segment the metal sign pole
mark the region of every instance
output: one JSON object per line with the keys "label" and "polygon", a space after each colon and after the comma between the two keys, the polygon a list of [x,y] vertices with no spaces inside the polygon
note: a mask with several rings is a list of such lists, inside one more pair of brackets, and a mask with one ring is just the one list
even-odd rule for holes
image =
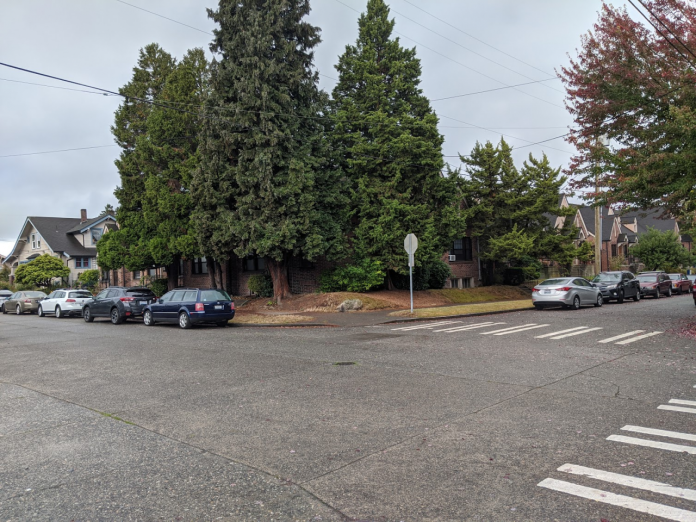
{"label": "metal sign pole", "polygon": [[413,313],[413,267],[415,264],[415,260],[414,254],[418,247],[418,241],[417,237],[413,233],[409,233],[406,237],[404,241],[404,247],[408,255],[409,272],[410,290],[410,309],[412,315]]}

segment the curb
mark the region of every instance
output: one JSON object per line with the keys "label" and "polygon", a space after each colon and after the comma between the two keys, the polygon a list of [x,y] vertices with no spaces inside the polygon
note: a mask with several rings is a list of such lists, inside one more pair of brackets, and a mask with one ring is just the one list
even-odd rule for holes
{"label": "curb", "polygon": [[229,323],[227,327],[242,328],[281,328],[304,327],[310,328],[323,327],[339,327],[338,325],[321,323],[284,323],[278,324],[256,323]]}
{"label": "curb", "polygon": [[396,324],[423,321],[429,321],[450,319],[457,318],[474,317],[481,316],[494,315],[517,312],[536,310],[532,305],[531,307],[508,310],[485,312],[481,312],[466,314],[462,314],[446,316],[438,316],[423,318],[414,318],[398,319],[378,324]]}

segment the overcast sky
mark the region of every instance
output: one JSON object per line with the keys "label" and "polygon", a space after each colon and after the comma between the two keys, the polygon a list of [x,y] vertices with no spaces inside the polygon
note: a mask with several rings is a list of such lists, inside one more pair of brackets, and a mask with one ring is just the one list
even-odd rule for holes
{"label": "overcast sky", "polygon": [[[113,193],[120,180],[113,162],[119,153],[109,129],[120,98],[63,89],[81,88],[0,66],[0,254],[9,253],[27,216],[79,217],[81,208],[87,208],[89,217],[99,214],[106,204],[118,205]],[[597,0],[391,0],[390,5],[402,45],[416,48],[423,67],[422,88],[431,100],[550,78],[579,46],[580,36],[592,27],[602,2]],[[215,7],[214,0],[25,0],[0,3],[0,62],[115,91],[130,80],[139,49],[154,41],[179,58],[190,48],[202,47],[210,57],[208,46],[214,25],[207,17],[204,6]],[[564,134],[572,120],[563,105],[562,83],[557,79],[537,84],[432,102],[440,120],[440,132],[445,136],[444,155],[469,154],[476,141],[498,141],[502,134],[517,149],[514,155],[519,165],[530,152],[539,156],[545,151],[554,166],[566,166],[573,150],[561,139],[526,147],[522,146]],[[309,21],[321,28],[323,41],[316,50],[315,63],[321,75],[321,87],[331,92],[337,76],[334,66],[345,45],[356,41],[358,13],[364,11],[366,0],[313,0]],[[132,7],[136,6],[200,29],[195,30]],[[100,148],[41,154],[27,154],[88,147]],[[17,82],[38,83],[62,88],[51,88]],[[459,166],[456,156],[446,160]]]}

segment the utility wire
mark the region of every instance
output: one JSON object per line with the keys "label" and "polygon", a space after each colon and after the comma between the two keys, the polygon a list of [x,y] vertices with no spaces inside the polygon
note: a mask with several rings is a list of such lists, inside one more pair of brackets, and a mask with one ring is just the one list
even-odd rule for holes
{"label": "utility wire", "polygon": [[[510,87],[509,85],[493,77],[487,75],[456,60],[453,59],[440,52],[433,49],[422,44],[410,37],[395,30],[394,33],[402,37],[415,43],[416,45],[428,50],[446,59],[482,76],[505,86]],[[550,105],[564,109],[565,107],[554,103],[521,90],[514,89],[525,95],[543,102]],[[334,0],[338,3],[357,13],[361,14],[360,12],[349,5],[340,0]]]}
{"label": "utility wire", "polygon": [[105,93],[85,90],[81,89],[75,89],[36,83],[13,80],[4,78],[0,78],[0,81],[5,81],[15,83],[25,84],[50,88],[64,90],[93,94],[96,94],[106,96],[113,96],[113,95]]}
{"label": "utility wire", "polygon": [[694,54],[684,42],[680,39],[678,35],[677,35],[647,6],[645,4],[642,0],[637,0],[661,25],[684,47],[689,54],[696,58],[696,54]]}
{"label": "utility wire", "polygon": [[157,13],[126,2],[122,0],[114,0],[117,2],[148,13],[153,15],[170,21],[189,28],[202,33],[214,36],[214,34],[208,31],[200,29],[195,27],[173,19]]}
{"label": "utility wire", "polygon": [[458,95],[435,99],[429,101],[434,102],[440,101],[469,96],[491,92],[501,90],[539,83],[549,81],[555,80],[559,80],[561,78],[555,77],[541,80],[537,80],[529,82],[502,87],[490,89]]}
{"label": "utility wire", "polygon": [[460,28],[438,17],[416,5],[408,0],[403,0],[403,1],[428,15],[445,24],[465,35],[487,46],[488,47],[517,61],[544,74],[549,75],[549,73],[526,62],[498,48],[493,46],[482,40],[464,31]]}
{"label": "utility wire", "polygon": [[111,145],[106,145],[74,148],[46,151],[26,153],[15,154],[5,155],[0,156],[0,158],[4,158],[24,156],[39,155],[64,152],[92,149],[104,148],[109,147],[114,147],[118,145],[114,144],[109,144]]}

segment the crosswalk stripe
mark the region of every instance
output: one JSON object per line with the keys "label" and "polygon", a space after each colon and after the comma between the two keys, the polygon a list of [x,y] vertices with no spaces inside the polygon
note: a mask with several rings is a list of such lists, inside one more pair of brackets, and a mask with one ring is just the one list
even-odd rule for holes
{"label": "crosswalk stripe", "polygon": [[628,425],[621,428],[622,430],[646,434],[679,439],[691,441],[696,442],[696,434],[690,434],[650,428],[641,427],[637,426]]}
{"label": "crosswalk stripe", "polygon": [[401,330],[411,330],[429,328],[440,326],[443,326],[449,324],[461,323],[461,321],[440,321],[440,322],[424,324],[414,326],[414,325],[404,327],[394,328],[393,327],[392,331]]}
{"label": "crosswalk stripe", "polygon": [[550,337],[556,335],[574,331],[584,329],[589,327],[583,326],[580,327],[578,327],[564,330],[545,334],[538,336],[534,337],[538,339],[543,338]]}
{"label": "crosswalk stripe", "polygon": [[492,322],[477,324],[463,326],[459,326],[451,328],[441,329],[432,331],[436,332],[456,332],[476,329],[506,324],[507,323],[501,322],[496,323]]}
{"label": "crosswalk stripe", "polygon": [[692,446],[679,445],[675,444],[655,441],[619,435],[610,435],[606,440],[626,443],[641,446],[667,450],[669,451],[684,452],[691,454],[696,454],[696,447]]}
{"label": "crosswalk stripe", "polygon": [[696,406],[696,401],[685,400],[675,399],[670,399],[668,402],[672,404],[677,404],[689,406]]}
{"label": "crosswalk stripe", "polygon": [[686,510],[656,503],[633,498],[625,495],[620,495],[559,480],[548,478],[538,484],[538,486],[552,490],[603,503],[633,510],[634,511],[657,516],[670,520],[682,522],[696,522],[696,512]]}
{"label": "crosswalk stripe", "polygon": [[584,330],[566,334],[557,336],[550,338],[553,340],[561,339],[569,337],[583,334],[588,333],[594,331],[604,329],[601,327],[597,327],[593,328],[588,328]]}
{"label": "crosswalk stripe", "polygon": [[612,337],[607,339],[604,339],[597,342],[601,343],[607,343],[628,337],[632,336],[633,335],[639,334],[644,332],[644,330],[637,330],[630,332]]}
{"label": "crosswalk stripe", "polygon": [[558,471],[575,475],[583,476],[594,479],[648,491],[678,498],[682,498],[689,500],[696,501],[696,490],[675,487],[669,484],[644,479],[575,465],[571,464],[566,464],[558,468]]}
{"label": "crosswalk stripe", "polygon": [[660,405],[657,409],[680,412],[691,413],[696,414],[696,409],[678,406]]}
{"label": "crosswalk stripe", "polygon": [[533,326],[537,324],[535,323],[530,323],[528,324],[515,326],[502,329],[500,329],[488,332],[482,333],[482,335],[494,334],[495,333],[507,331],[512,330],[516,330],[523,327],[528,326]]}
{"label": "crosswalk stripe", "polygon": [[654,332],[648,333],[632,338],[617,342],[616,344],[619,345],[625,345],[643,339],[664,333],[660,331],[656,331]]}
{"label": "crosswalk stripe", "polygon": [[500,333],[496,333],[493,335],[499,336],[517,333],[529,330],[537,329],[540,328],[550,326],[549,324],[544,324],[540,325],[530,326],[524,328],[520,328],[516,330],[505,332]]}

